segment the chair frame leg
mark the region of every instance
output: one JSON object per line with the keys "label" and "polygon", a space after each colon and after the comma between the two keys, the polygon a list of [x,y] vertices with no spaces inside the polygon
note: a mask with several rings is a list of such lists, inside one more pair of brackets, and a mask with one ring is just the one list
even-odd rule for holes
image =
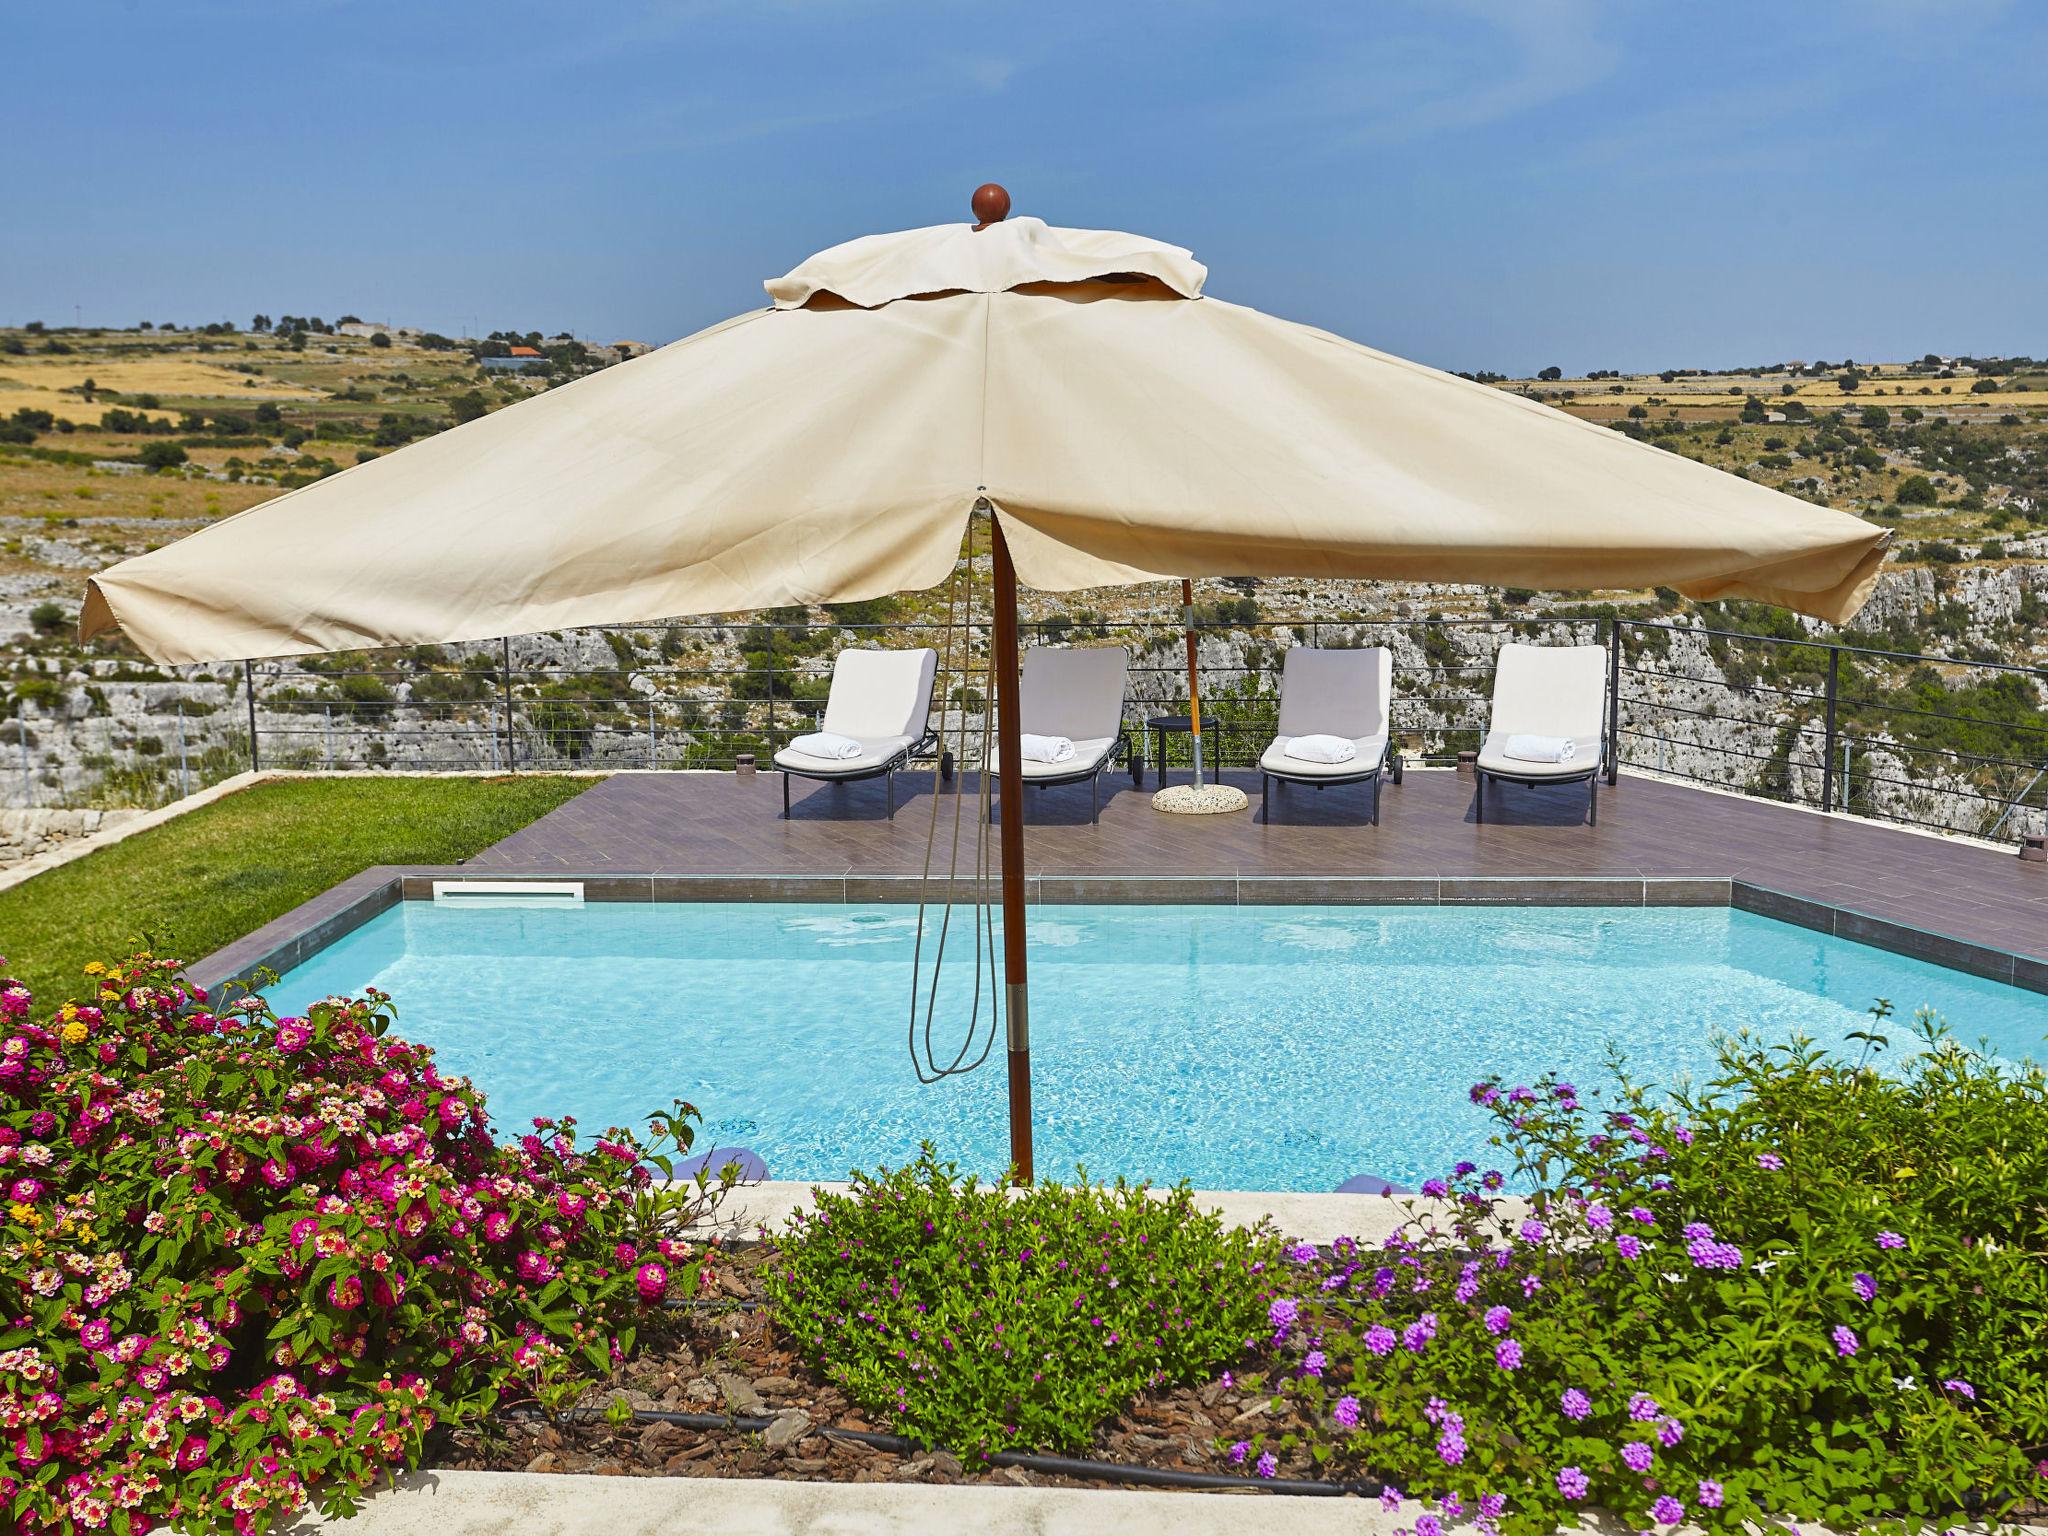
{"label": "chair frame leg", "polygon": [[1597,771],[1588,781],[1589,791],[1588,824],[1597,827],[1597,807],[1599,775]]}
{"label": "chair frame leg", "polygon": [[886,789],[887,819],[893,821],[895,806],[894,789],[893,782],[894,776],[893,769],[884,773]]}
{"label": "chair frame leg", "polygon": [[783,795],[783,819],[788,820],[791,815],[791,800],[790,785],[791,775],[785,770],[781,775]]}
{"label": "chair frame leg", "polygon": [[1264,821],[1270,821],[1270,776],[1262,772],[1262,799],[1261,816]]}
{"label": "chair frame leg", "polygon": [[1475,768],[1476,793],[1475,799],[1476,823],[1484,824],[1485,799],[1487,784],[1487,777],[1484,771]]}

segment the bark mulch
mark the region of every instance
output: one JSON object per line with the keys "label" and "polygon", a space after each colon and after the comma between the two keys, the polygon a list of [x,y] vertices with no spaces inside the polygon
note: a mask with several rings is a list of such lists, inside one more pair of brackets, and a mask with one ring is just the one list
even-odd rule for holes
{"label": "bark mulch", "polygon": [[[643,1327],[636,1355],[585,1394],[571,1423],[552,1422],[536,1410],[507,1409],[481,1425],[452,1433],[430,1458],[439,1468],[630,1476],[701,1476],[868,1482],[956,1483],[986,1479],[1023,1486],[1112,1487],[1115,1479],[1074,1478],[1015,1467],[990,1468],[941,1450],[902,1455],[824,1434],[832,1428],[889,1432],[892,1426],[872,1420],[802,1360],[763,1310],[756,1272],[772,1255],[764,1244],[723,1251],[718,1264],[718,1297]],[[1274,1412],[1265,1392],[1212,1382],[1198,1387],[1154,1390],[1096,1432],[1088,1448],[1064,1454],[1184,1472],[1247,1475],[1252,1468],[1231,1464],[1224,1448],[1264,1427],[1273,1438],[1291,1426],[1289,1411]],[[775,1421],[765,1432],[703,1431],[665,1423],[610,1422],[600,1415],[616,1401],[632,1409],[769,1417]],[[1305,1456],[1281,1463],[1281,1477],[1321,1477]]]}

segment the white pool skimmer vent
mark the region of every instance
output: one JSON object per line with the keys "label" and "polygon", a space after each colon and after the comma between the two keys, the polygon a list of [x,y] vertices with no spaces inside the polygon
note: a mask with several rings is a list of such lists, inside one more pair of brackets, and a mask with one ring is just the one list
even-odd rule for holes
{"label": "white pool skimmer vent", "polygon": [[469,880],[435,880],[432,887],[434,904],[441,906],[462,907],[580,907],[585,903],[584,884],[579,881]]}

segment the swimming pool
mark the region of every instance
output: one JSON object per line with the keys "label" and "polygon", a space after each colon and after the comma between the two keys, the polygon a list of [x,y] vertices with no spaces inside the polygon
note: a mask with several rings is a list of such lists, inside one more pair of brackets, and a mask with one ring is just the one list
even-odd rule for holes
{"label": "swimming pool", "polygon": [[[1409,1186],[1484,1145],[1486,1123],[1465,1092],[1483,1074],[1523,1081],[1555,1068],[1586,1088],[1600,1082],[1608,1043],[1624,1051],[1637,1076],[1665,1086],[1712,1069],[1714,1035],[1743,1027],[1842,1046],[1880,995],[1895,1004],[1894,1051],[1906,1045],[1912,1010],[1927,1005],[2003,1057],[2037,1056],[2048,1027],[2048,997],[1728,908],[1045,907],[1030,914],[1036,1147],[1041,1174],[1191,1180],[1199,1188],[1328,1190],[1370,1172]],[[401,1033],[436,1046],[444,1068],[474,1077],[503,1132],[523,1128],[533,1115],[574,1113],[587,1129],[632,1125],[678,1096],[699,1105],[714,1143],[754,1148],[777,1178],[823,1179],[912,1158],[925,1138],[966,1167],[997,1175],[1008,1155],[1001,1041],[983,1070],[928,1087],[916,1082],[906,1046],[914,909],[896,906],[604,902],[571,909],[449,908],[412,900],[387,911],[294,969],[270,995],[281,1013],[372,984],[393,994]]]}

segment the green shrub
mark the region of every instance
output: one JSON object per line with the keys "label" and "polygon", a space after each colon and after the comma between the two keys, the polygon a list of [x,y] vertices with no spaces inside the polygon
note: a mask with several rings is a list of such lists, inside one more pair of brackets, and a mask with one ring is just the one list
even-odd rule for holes
{"label": "green shrub", "polygon": [[1197,1210],[1185,1185],[1156,1197],[1140,1187],[1042,1184],[1012,1196],[959,1175],[928,1148],[915,1166],[856,1178],[846,1195],[816,1192],[816,1210],[793,1217],[766,1280],[774,1315],[812,1362],[864,1409],[915,1439],[964,1452],[1017,1446],[1075,1450],[1144,1387],[1197,1382],[1240,1355],[1271,1301],[1264,1281],[1279,1252],[1273,1233],[1226,1228],[1217,1216]]}
{"label": "green shrub", "polygon": [[1896,492],[1895,499],[1900,505],[1935,505],[1939,501],[1938,493],[1931,480],[1923,475],[1913,475],[1904,480]]}
{"label": "green shrub", "polygon": [[[1716,1081],[1668,1101],[1625,1087],[1603,1112],[1563,1082],[1472,1091],[1492,1115],[1504,1175],[1465,1164],[1423,1190],[1455,1202],[1455,1217],[1397,1234],[1378,1258],[1295,1249],[1301,1271],[1272,1314],[1277,1338],[1294,1353],[1280,1387],[1310,1410],[1313,1454],[1342,1468],[1371,1465],[1409,1486],[1466,1500],[1506,1496],[1505,1533],[1548,1532],[1590,1506],[1606,1507],[1630,1527],[1818,1521],[1841,1530],[1940,1523],[1961,1505],[1996,1516],[2042,1488],[2027,1448],[2048,1437],[2048,1281],[2040,1191],[2048,1185],[2048,1076],[1976,1055],[1923,1021],[1920,1049],[1888,1076],[1798,1043],[1766,1049],[1744,1039],[1724,1047]],[[1500,1191],[1515,1182],[1534,1191],[1526,1211],[1502,1204]]]}

